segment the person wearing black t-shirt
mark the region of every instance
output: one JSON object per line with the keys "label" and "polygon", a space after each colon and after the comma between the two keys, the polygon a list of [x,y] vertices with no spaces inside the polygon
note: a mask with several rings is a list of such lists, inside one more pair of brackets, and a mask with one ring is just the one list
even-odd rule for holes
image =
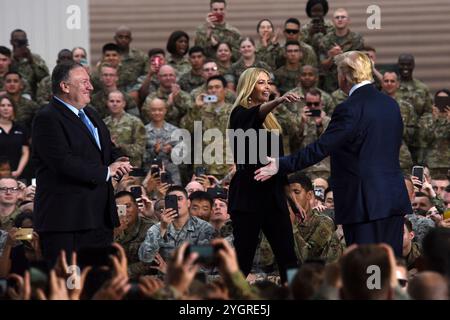
{"label": "person wearing black t-shirt", "polygon": [[14,178],[19,178],[28,162],[29,158],[29,152],[28,135],[25,128],[13,121],[15,115],[13,102],[6,96],[0,96],[0,156],[8,159],[11,169],[11,173]]}
{"label": "person wearing black t-shirt", "polygon": [[[254,175],[255,169],[263,166],[267,156],[271,154],[283,154],[281,134],[281,127],[271,111],[282,103],[297,102],[301,98],[295,94],[288,93],[274,100],[269,101],[271,83],[269,74],[266,70],[258,68],[248,68],[240,77],[237,88],[237,98],[230,116],[229,129],[235,130],[242,129],[243,131],[231,131],[229,135],[236,166],[236,172],[231,181],[229,189],[229,203],[233,227],[234,243],[241,270],[246,275],[250,272],[258,242],[261,229],[269,242],[275,255],[282,283],[286,281],[286,267],[298,265],[294,249],[293,234],[284,190],[287,180],[286,175],[277,175],[262,183],[255,180]],[[253,136],[256,140],[249,138],[242,138],[242,135]]]}

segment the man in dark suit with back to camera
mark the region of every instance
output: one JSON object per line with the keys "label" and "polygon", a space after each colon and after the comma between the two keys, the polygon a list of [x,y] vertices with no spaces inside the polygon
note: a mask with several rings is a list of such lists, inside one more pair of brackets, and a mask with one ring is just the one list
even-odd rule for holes
{"label": "man in dark suit with back to camera", "polygon": [[329,156],[331,161],[331,185],[334,195],[336,224],[342,224],[347,247],[352,244],[379,243],[383,242],[391,245],[397,256],[402,256],[403,229],[404,215],[413,213],[399,163],[399,150],[402,142],[403,124],[398,104],[395,100],[377,90],[373,85],[371,61],[363,52],[350,51],[337,56],[335,61],[338,68],[339,87],[350,96],[335,109],[328,127],[318,140],[295,153],[278,160],[271,158],[269,163],[255,172],[255,179],[263,181],[269,178],[279,170],[284,173],[291,173],[308,167]]}
{"label": "man in dark suit with back to camera", "polygon": [[65,250],[67,256],[71,258],[71,252],[76,251],[83,247],[106,246],[113,242],[113,228],[119,225],[112,187],[111,178],[120,178],[132,169],[127,157],[119,157],[117,150],[113,148],[108,130],[94,109],[86,106],[90,101],[90,94],[93,89],[88,73],[82,66],[74,62],[67,62],[56,66],[52,74],[52,85],[53,97],[49,104],[40,110],[34,120],[32,134],[33,160],[35,162],[37,183],[34,214],[34,226],[40,237],[42,252],[50,267],[54,264],[61,250]]}

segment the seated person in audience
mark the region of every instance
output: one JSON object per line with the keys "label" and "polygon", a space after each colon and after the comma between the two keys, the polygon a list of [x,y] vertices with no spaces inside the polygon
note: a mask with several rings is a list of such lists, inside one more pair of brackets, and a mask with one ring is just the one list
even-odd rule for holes
{"label": "seated person in audience", "polygon": [[190,71],[185,73],[181,75],[178,82],[182,90],[190,93],[194,89],[202,85],[205,80],[202,76],[202,68],[205,61],[205,57],[203,48],[196,46],[189,48],[189,60],[191,67]]}
{"label": "seated person in audience", "polygon": [[13,227],[15,218],[19,215],[20,211],[18,207],[20,200],[23,197],[22,190],[19,186],[18,181],[14,178],[9,177],[0,178],[0,229],[7,231]]}
{"label": "seated person in audience", "polygon": [[411,222],[405,217],[404,229],[403,240],[403,257],[406,261],[407,269],[410,270],[416,267],[415,263],[417,258],[421,255],[420,249],[418,243],[412,241],[415,236],[412,226]]}
{"label": "seated person in audience", "polygon": [[190,194],[189,197],[190,202],[189,211],[191,216],[194,216],[204,220],[205,221],[210,222],[212,211],[213,203],[213,199],[209,193],[202,191],[197,191]]}
{"label": "seated person in audience", "polygon": [[166,262],[174,250],[186,241],[193,245],[208,244],[214,236],[215,232],[214,228],[206,221],[190,215],[189,210],[190,201],[189,201],[186,190],[183,187],[174,185],[169,188],[166,195],[173,195],[177,196],[178,202],[178,214],[174,209],[166,208],[161,215],[161,221],[157,224],[151,227],[148,231],[145,239],[139,249],[139,255],[140,261],[149,263],[152,262],[158,252]]}
{"label": "seated person in audience", "polygon": [[126,253],[128,262],[128,273],[130,278],[134,279],[141,275],[145,275],[151,271],[150,265],[140,261],[138,255],[138,251],[141,244],[145,238],[148,230],[154,223],[150,222],[150,220],[141,218],[139,215],[139,211],[137,203],[132,193],[126,191],[122,191],[115,194],[116,205],[125,206],[126,212],[124,216],[120,216],[120,226],[116,228],[114,233],[115,235],[114,240],[120,244],[124,249]]}
{"label": "seated person in audience", "polygon": [[141,120],[137,117],[125,112],[126,103],[123,92],[116,90],[108,93],[107,107],[110,115],[103,120],[110,132],[112,142],[116,147],[120,148],[125,155],[129,158],[130,162],[134,167],[139,168],[142,166],[143,156],[145,150],[146,136],[146,131],[144,125]]}
{"label": "seated person in audience", "polygon": [[[108,63],[104,63],[99,67],[100,73],[100,81],[101,87],[96,93],[92,95],[90,105],[94,107],[99,114],[102,119],[109,115],[107,103],[109,94],[114,91],[118,91],[118,69],[112,65]],[[122,93],[125,100],[125,110],[129,113],[135,116],[139,117],[139,111],[134,100],[127,94],[124,91],[120,90]]]}

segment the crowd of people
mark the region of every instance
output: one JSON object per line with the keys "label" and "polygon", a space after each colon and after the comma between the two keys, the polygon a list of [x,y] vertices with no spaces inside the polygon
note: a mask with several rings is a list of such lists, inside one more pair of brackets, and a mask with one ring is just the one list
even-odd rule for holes
{"label": "crowd of people", "polygon": [[[248,38],[227,22],[226,0],[211,0],[205,22],[196,29],[194,41],[183,31],[173,31],[168,38],[166,48],[150,48],[147,55],[132,47],[132,31],[124,26],[118,27],[110,43],[103,44],[101,61],[90,63],[84,48],[62,49],[57,56],[57,67],[74,61],[85,69],[91,79],[85,85],[90,98],[87,109],[99,116],[109,131],[112,146],[134,169],[111,181],[119,219],[112,244],[59,253],[55,263],[44,259],[41,244],[49,242],[48,234],[41,234],[33,227],[47,223],[33,216],[36,191],[48,188],[37,177],[36,167],[42,168],[42,150],[60,152],[51,145],[34,150],[30,135],[43,138],[34,131],[34,117],[60,93],[43,59],[31,51],[25,30],[11,31],[11,49],[0,45],[0,299],[26,300],[33,299],[103,300],[146,299],[449,299],[450,253],[450,90],[443,88],[432,95],[425,84],[413,77],[415,62],[412,53],[401,54],[393,66],[376,66],[376,49],[367,44],[361,34],[351,31],[349,13],[343,8],[336,8],[328,21],[328,0],[307,0],[306,12],[310,20],[301,24],[297,18],[287,18],[280,32],[268,18],[256,23],[259,39]],[[241,173],[234,163],[209,161],[205,155],[201,163],[175,163],[172,156],[186,146],[172,137],[175,130],[185,129],[193,135],[196,121],[201,121],[203,133],[214,128],[222,133],[233,124],[236,100],[241,98],[238,85],[244,71],[254,67],[266,70],[270,100],[286,97],[270,114],[283,132],[282,144],[285,155],[305,147],[318,139],[327,128],[336,107],[349,97],[339,87],[335,57],[347,51],[363,51],[371,60],[375,87],[398,102],[403,123],[403,135],[399,160],[413,213],[404,217],[402,256],[396,256],[390,246],[383,244],[346,245],[342,225],[335,222],[333,192],[329,181],[331,161],[328,157],[304,170],[289,175],[283,190],[290,216],[284,220],[292,227],[292,235],[284,235],[292,243],[297,265],[279,265],[281,256],[292,253],[281,246],[272,248],[275,221],[261,228],[259,218],[273,210],[270,196],[234,194],[231,203],[228,197],[229,182]],[[235,218],[245,222],[245,229],[237,231],[230,209],[240,196],[239,203],[252,201],[253,215]],[[242,246],[250,229],[256,233],[256,252],[242,253],[234,249],[237,240]],[[379,265],[381,288],[374,290],[367,286],[367,267]],[[93,134],[100,150],[105,153],[104,134],[100,130]],[[61,199],[60,214],[63,218],[66,210],[76,217],[75,207],[68,210]],[[120,168],[107,167],[107,181]],[[91,150],[79,142],[73,142],[78,150]],[[77,188],[57,191],[77,194]],[[67,285],[75,274],[77,279],[72,287]],[[92,207],[101,199],[92,197]],[[176,206],[169,206],[170,195]],[[67,86],[74,85],[62,76]]]}

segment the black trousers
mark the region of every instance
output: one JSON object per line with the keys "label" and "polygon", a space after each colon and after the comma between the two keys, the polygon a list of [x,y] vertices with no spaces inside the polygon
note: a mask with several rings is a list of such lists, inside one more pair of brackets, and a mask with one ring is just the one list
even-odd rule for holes
{"label": "black trousers", "polygon": [[47,262],[50,268],[53,268],[61,250],[65,250],[68,264],[70,265],[71,261],[71,256],[73,251],[77,252],[80,248],[87,247],[102,247],[111,245],[113,241],[113,230],[106,228],[100,228],[98,229],[70,232],[39,232],[40,242],[43,257]]}
{"label": "black trousers", "polygon": [[263,212],[244,212],[238,211],[232,213],[231,218],[233,225],[234,244],[241,271],[247,276],[250,272],[252,268],[253,262],[259,239],[259,233],[262,230],[268,241],[274,254],[279,270],[280,276],[282,283],[287,282],[286,269],[298,265],[294,247],[294,241],[291,221],[288,214],[275,209],[271,211],[269,207],[268,210]]}
{"label": "black trousers", "polygon": [[393,249],[396,256],[402,257],[404,218],[403,216],[392,216],[387,218],[368,222],[351,224],[344,224],[343,227],[344,235],[347,246],[348,246],[354,243],[359,244],[382,243],[389,244]]}

